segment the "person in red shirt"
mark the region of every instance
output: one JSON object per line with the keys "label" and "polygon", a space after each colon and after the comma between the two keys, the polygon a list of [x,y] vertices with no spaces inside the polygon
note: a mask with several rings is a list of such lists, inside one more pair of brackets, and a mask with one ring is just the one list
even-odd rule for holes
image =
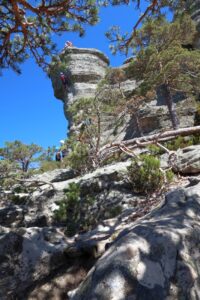
{"label": "person in red shirt", "polygon": [[68,81],[66,76],[62,71],[60,74],[60,78],[65,88],[66,86],[67,88]]}

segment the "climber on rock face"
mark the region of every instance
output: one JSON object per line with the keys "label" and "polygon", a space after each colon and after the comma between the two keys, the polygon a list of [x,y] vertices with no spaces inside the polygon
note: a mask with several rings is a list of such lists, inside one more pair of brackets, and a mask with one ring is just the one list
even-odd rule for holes
{"label": "climber on rock face", "polygon": [[66,86],[67,88],[68,81],[66,76],[62,71],[60,74],[60,78],[65,88]]}

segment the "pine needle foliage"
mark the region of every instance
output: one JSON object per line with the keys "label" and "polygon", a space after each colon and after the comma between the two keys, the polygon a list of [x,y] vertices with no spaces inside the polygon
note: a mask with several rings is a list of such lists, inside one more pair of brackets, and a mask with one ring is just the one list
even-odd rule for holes
{"label": "pine needle foliage", "polygon": [[147,195],[151,194],[159,190],[162,186],[164,182],[164,176],[160,169],[160,161],[156,158],[154,156],[148,155],[143,155],[140,161],[133,159],[131,166],[128,169],[128,177],[131,184],[134,192],[141,193]]}
{"label": "pine needle foliage", "polygon": [[85,25],[93,25],[97,23],[98,19],[98,9],[95,0],[78,0],[74,1],[62,0],[48,0],[36,1],[28,0],[24,1],[18,0],[14,0],[10,1],[6,0],[1,0],[0,5],[1,33],[0,31],[0,70],[7,68],[12,68],[15,72],[20,73],[20,64],[30,57],[32,56],[38,65],[44,69],[46,69],[48,62],[48,57],[56,54],[56,45],[52,38],[52,34],[56,34],[60,35],[67,32],[78,32],[80,36],[83,36],[85,31]]}
{"label": "pine needle foliage", "polygon": [[190,50],[191,46],[196,33],[195,25],[189,16],[185,15],[178,18],[172,23],[167,22],[165,18],[153,19],[149,19],[136,34],[136,40],[133,45],[137,49],[136,53],[137,53],[135,60],[130,64],[130,71],[137,79],[142,81],[138,91],[140,94],[145,95],[150,91],[154,91],[160,87],[161,87],[163,96],[168,107],[170,118],[174,129],[178,129],[178,118],[174,107],[173,96],[178,93],[183,93],[189,96],[194,95],[200,89],[200,50]]}
{"label": "pine needle foliage", "polygon": [[94,202],[94,198],[88,195],[83,198],[81,196],[81,192],[80,185],[75,183],[70,183],[68,187],[65,192],[65,196],[62,201],[59,202],[59,209],[55,211],[54,217],[56,221],[60,222],[66,225],[66,233],[68,236],[72,236],[77,233],[81,231],[89,230],[95,221],[95,216],[89,214],[89,209]]}

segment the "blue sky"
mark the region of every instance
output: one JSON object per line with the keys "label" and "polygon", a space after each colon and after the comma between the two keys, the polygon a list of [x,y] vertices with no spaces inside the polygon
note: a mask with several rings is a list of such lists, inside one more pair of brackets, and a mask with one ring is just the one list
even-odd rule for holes
{"label": "blue sky", "polygon": [[[62,102],[58,100],[54,97],[51,82],[44,72],[38,67],[32,59],[30,59],[21,66],[22,70],[22,75],[17,75],[11,70],[6,70],[0,78],[0,147],[3,146],[5,141],[9,141],[20,140],[25,143],[29,144],[33,142],[44,147],[58,145],[60,139],[66,138],[67,128],[67,122],[64,116]],[[101,9],[101,20],[97,26],[87,28],[86,34],[83,38],[79,38],[77,34],[71,33],[66,33],[61,37],[55,38],[58,42],[58,49],[62,49],[66,40],[71,40],[76,47],[96,48],[104,52],[109,58],[112,66],[120,65],[126,58],[120,54],[115,56],[111,55],[109,48],[109,43],[105,36],[105,32],[113,25],[119,25],[123,31],[130,31],[134,23],[138,17],[141,11],[136,11],[132,5]]]}

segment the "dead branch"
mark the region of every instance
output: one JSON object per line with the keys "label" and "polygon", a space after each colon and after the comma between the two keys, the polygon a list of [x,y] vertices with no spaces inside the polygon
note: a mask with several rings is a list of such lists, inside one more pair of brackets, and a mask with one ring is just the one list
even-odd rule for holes
{"label": "dead branch", "polygon": [[[128,38],[124,42],[120,47],[121,49],[126,47],[126,48],[130,46],[131,42],[134,38],[136,35],[136,31],[138,27],[148,15],[149,13],[153,12],[156,7],[158,7],[158,0],[152,0],[150,5],[148,6],[144,12],[137,21],[134,26],[132,30],[132,32]],[[140,3],[138,0],[138,7],[140,7]]]}
{"label": "dead branch", "polygon": [[[187,136],[195,134],[200,132],[200,126],[196,126],[194,127],[190,127],[167,131],[160,133],[155,134],[132,139],[115,143],[108,144],[102,147],[97,154],[100,160],[105,160],[111,153],[113,154],[118,152],[122,150],[119,148],[127,147],[130,149],[129,150],[141,147],[145,147],[145,146],[153,144],[157,144],[160,142],[167,141],[175,138],[179,136]],[[166,149],[162,148],[169,153],[169,151],[166,147]]]}

